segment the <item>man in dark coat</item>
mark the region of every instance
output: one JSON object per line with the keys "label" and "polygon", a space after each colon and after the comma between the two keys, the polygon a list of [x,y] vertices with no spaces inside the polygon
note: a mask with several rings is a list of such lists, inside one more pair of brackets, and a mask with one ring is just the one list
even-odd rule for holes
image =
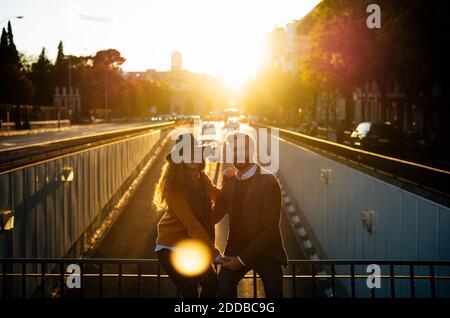
{"label": "man in dark coat", "polygon": [[227,140],[233,154],[233,166],[237,169],[236,173],[225,182],[218,196],[214,209],[214,219],[217,224],[227,213],[229,217],[229,232],[225,255],[222,259],[222,266],[219,275],[219,285],[218,296],[228,298],[237,297],[237,286],[239,282],[249,270],[255,270],[263,281],[266,297],[273,298],[282,296],[282,284],[283,278],[282,265],[287,265],[287,258],[283,243],[280,228],[281,206],[281,193],[280,186],[275,176],[258,165],[254,160],[255,146],[254,140],[247,134],[240,132],[236,132],[228,136]]}

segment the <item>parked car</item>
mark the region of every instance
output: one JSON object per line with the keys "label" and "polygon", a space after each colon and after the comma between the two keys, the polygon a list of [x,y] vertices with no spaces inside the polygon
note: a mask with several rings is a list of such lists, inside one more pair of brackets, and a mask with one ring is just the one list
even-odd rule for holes
{"label": "parked car", "polygon": [[360,149],[379,153],[392,154],[398,150],[401,145],[401,140],[399,132],[388,122],[381,123],[365,122],[361,122],[350,135],[352,147],[353,146]]}

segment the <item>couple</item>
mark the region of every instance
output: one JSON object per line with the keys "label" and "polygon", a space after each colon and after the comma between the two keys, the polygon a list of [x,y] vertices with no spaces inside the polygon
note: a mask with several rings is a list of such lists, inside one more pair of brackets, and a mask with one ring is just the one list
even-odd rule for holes
{"label": "couple", "polygon": [[[204,171],[205,163],[194,163],[193,156],[195,149],[203,148],[191,133],[181,134],[177,139],[177,145],[189,139],[191,146],[191,159],[176,163],[173,154],[177,147],[166,156],[166,163],[155,192],[154,201],[157,208],[165,212],[158,225],[158,234],[156,242],[156,250],[160,263],[171,279],[178,287],[183,297],[188,298],[198,297],[198,286],[202,287],[200,297],[214,297],[233,298],[237,297],[237,286],[239,282],[249,270],[255,270],[263,281],[266,297],[271,298],[282,297],[282,265],[287,265],[287,257],[283,246],[280,228],[281,204],[281,191],[277,179],[258,165],[254,160],[255,142],[249,135],[241,132],[235,132],[227,136],[227,142],[232,148],[234,169],[230,168],[225,171],[223,186],[220,190],[214,186]],[[211,264],[206,272],[196,277],[187,277],[177,272],[171,262],[171,253],[177,253],[173,247],[179,242],[188,239],[195,239],[201,241],[208,247],[212,255]],[[215,246],[215,224],[221,221],[227,213],[229,217],[229,231],[226,249],[224,255]],[[220,273],[216,273],[214,264],[221,264]]]}

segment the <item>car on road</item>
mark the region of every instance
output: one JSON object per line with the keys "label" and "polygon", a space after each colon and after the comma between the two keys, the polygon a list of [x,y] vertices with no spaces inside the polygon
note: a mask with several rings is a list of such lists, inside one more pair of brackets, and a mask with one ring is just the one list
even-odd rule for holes
{"label": "car on road", "polygon": [[239,117],[229,117],[226,121],[224,127],[224,128],[229,129],[239,129],[240,125]]}
{"label": "car on road", "polygon": [[377,123],[369,122],[361,122],[352,132],[350,136],[352,146],[356,148],[373,152],[388,154],[393,154],[401,145],[401,140],[400,135],[390,122]]}

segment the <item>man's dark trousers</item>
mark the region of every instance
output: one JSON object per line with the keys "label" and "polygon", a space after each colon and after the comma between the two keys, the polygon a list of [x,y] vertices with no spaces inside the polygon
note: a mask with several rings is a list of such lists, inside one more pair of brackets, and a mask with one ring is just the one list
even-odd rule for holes
{"label": "man's dark trousers", "polygon": [[251,268],[244,267],[236,271],[232,271],[222,267],[219,273],[219,279],[218,298],[237,298],[237,285],[247,272],[253,269],[260,276],[264,286],[265,293],[267,298],[282,298],[282,286],[283,274],[280,263],[272,259],[257,261],[257,264]]}

